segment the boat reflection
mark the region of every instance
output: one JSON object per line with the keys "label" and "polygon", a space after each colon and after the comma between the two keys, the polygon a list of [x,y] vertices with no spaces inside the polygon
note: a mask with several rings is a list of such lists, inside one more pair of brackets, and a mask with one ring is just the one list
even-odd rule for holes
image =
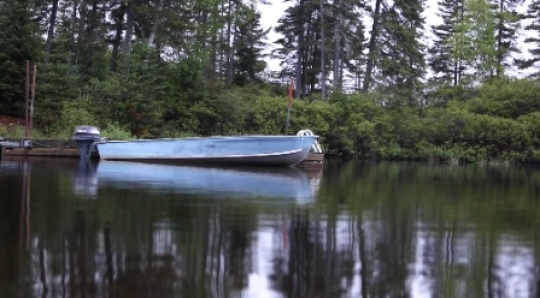
{"label": "boat reflection", "polygon": [[313,202],[318,189],[318,183],[321,173],[308,173],[296,168],[285,167],[281,168],[275,167],[204,167],[167,165],[117,161],[100,161],[95,167],[80,165],[73,189],[90,196],[92,191],[97,192],[97,187],[107,187],[136,189],[140,188],[154,192],[162,192],[200,195],[210,197],[245,198],[273,198],[294,199],[298,203],[303,204]]}
{"label": "boat reflection", "polygon": [[96,173],[96,169],[97,163],[92,161],[93,162],[86,162],[83,160],[81,160],[77,170],[73,176],[73,190],[74,194],[87,198],[94,198],[97,196],[98,184]]}

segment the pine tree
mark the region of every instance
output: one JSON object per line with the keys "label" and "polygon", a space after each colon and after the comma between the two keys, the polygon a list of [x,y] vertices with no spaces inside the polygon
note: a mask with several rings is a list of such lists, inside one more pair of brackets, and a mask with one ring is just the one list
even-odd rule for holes
{"label": "pine tree", "polygon": [[464,4],[464,0],[443,0],[438,3],[440,11],[440,15],[442,19],[442,24],[431,27],[434,35],[434,44],[428,50],[429,55],[428,62],[434,75],[430,80],[437,83],[449,84],[453,86],[457,86],[464,70],[464,67],[459,59],[453,59],[451,52],[451,46],[447,43],[447,39],[455,33],[455,24],[461,20],[463,14]]}
{"label": "pine tree", "polygon": [[[284,16],[278,21],[279,25],[275,28],[276,32],[281,33],[283,37],[276,41],[278,48],[273,51],[273,55],[282,60],[282,76],[286,78],[293,76],[295,77],[295,97],[302,98],[308,95],[312,91],[317,80],[317,76],[320,71],[320,29],[317,15],[320,8],[320,2],[304,0],[300,0],[298,4],[292,6],[287,9]],[[308,88],[311,84],[311,90]]]}
{"label": "pine tree", "polygon": [[495,35],[495,31],[497,23],[496,15],[492,8],[487,0],[465,0],[465,8],[462,20],[455,25],[455,33],[447,38],[447,45],[451,47],[452,51],[452,58],[467,64],[473,72],[468,74],[468,81],[473,82],[495,77],[499,70],[502,66],[498,62],[498,57],[497,40]]}
{"label": "pine tree", "polygon": [[363,15],[365,4],[365,0],[341,0],[333,2],[333,17],[326,22],[333,25],[333,32],[329,32],[331,37],[333,34],[333,57],[332,61],[333,69],[333,89],[337,91],[341,91],[345,82],[344,73],[345,68],[349,72],[353,72],[353,79],[356,81],[363,71],[363,66],[365,59],[363,51],[366,41],[364,34]]}
{"label": "pine tree", "polygon": [[108,68],[107,53],[107,49],[105,41],[105,35],[106,31],[105,22],[107,11],[107,1],[103,0],[82,0],[78,6],[79,17],[75,19],[76,24],[74,24],[75,28],[75,59],[76,63],[79,67],[82,81],[87,82],[93,78],[98,78],[103,79]]}
{"label": "pine tree", "polygon": [[517,11],[518,4],[522,4],[523,0],[496,0],[494,5],[496,12],[495,16],[497,21],[495,36],[497,43],[497,61],[498,65],[496,74],[498,78],[504,74],[504,69],[509,66],[508,59],[512,54],[518,52],[516,45],[517,40],[517,31],[521,17],[522,17]]}
{"label": "pine tree", "polygon": [[[48,25],[47,32],[46,49],[45,51],[47,56],[51,54],[52,48],[52,43],[54,38],[57,19],[58,8],[59,0],[52,0],[51,9]],[[45,58],[48,59],[48,57]]]}
{"label": "pine tree", "polygon": [[261,28],[260,20],[261,14],[256,10],[255,3],[251,3],[249,6],[244,5],[238,10],[236,23],[237,25],[235,44],[236,55],[234,65],[235,76],[234,81],[235,84],[242,85],[250,81],[254,81],[258,80],[257,75],[265,69],[267,63],[261,58],[265,58],[262,53],[264,49],[265,45],[263,40],[268,33],[270,29],[265,30]]}
{"label": "pine tree", "polygon": [[540,71],[538,63],[540,60],[540,0],[533,0],[529,5],[529,7],[525,17],[530,23],[524,28],[528,33],[524,43],[531,45],[528,51],[530,58],[526,59],[518,60],[518,65],[520,69],[532,69],[531,76],[536,77],[540,77]]}
{"label": "pine tree", "polygon": [[365,75],[362,84],[362,91],[367,92],[371,89],[374,81],[375,74],[375,68],[378,63],[379,59],[379,43],[381,30],[382,20],[382,14],[387,8],[386,2],[383,0],[375,0],[374,9],[371,13],[372,23],[368,45],[368,51],[366,65]]}
{"label": "pine tree", "polygon": [[[355,35],[359,27],[363,27],[359,18],[363,7],[363,1],[357,0],[343,0],[330,2],[324,1],[316,1],[300,0],[297,5],[291,6],[280,20],[275,30],[285,36],[276,42],[279,47],[273,54],[282,59],[283,71],[285,76],[295,75],[296,81],[296,95],[302,97],[321,90],[326,81],[327,77],[333,77],[334,89],[340,91],[345,67],[354,67],[347,60],[352,57],[352,48],[356,48],[356,53],[360,53],[359,48],[363,44],[352,44],[360,41]],[[354,58],[358,61],[363,58],[359,56]]]}
{"label": "pine tree", "polygon": [[37,24],[32,21],[32,13],[30,9],[31,1],[27,0],[4,0],[0,5],[0,27],[2,31],[0,38],[0,111],[22,115],[24,104],[25,59],[35,63],[40,61],[44,47],[39,35]]}
{"label": "pine tree", "polygon": [[383,12],[382,16],[379,55],[381,57],[380,66],[382,76],[384,77],[385,87],[390,89],[403,97],[398,100],[404,99],[410,107],[416,105],[415,94],[419,93],[420,81],[425,71],[425,64],[420,39],[424,21],[421,15],[422,9],[421,0],[413,1],[396,0],[393,6]]}
{"label": "pine tree", "polygon": [[360,92],[361,88],[362,81],[364,74],[364,66],[367,58],[364,52],[367,42],[364,31],[365,28],[361,18],[360,17],[356,23],[350,25],[354,26],[352,30],[350,30],[348,37],[348,41],[345,45],[345,53],[346,59],[344,61],[353,81],[354,89]]}

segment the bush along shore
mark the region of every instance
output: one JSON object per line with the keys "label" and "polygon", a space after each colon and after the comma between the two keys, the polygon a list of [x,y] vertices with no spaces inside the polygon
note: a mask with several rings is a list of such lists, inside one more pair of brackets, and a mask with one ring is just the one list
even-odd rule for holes
{"label": "bush along shore", "polygon": [[[303,129],[310,129],[320,136],[320,142],[328,156],[347,158],[422,161],[432,160],[468,162],[521,162],[534,163],[540,161],[540,82],[528,79],[504,79],[487,82],[475,89],[451,88],[440,88],[423,96],[422,105],[409,105],[397,100],[387,93],[334,94],[324,101],[314,96],[293,102],[290,120],[289,135]],[[75,125],[87,124],[100,126],[103,136],[116,139],[247,134],[284,134],[287,106],[285,88],[259,84],[227,89],[211,89],[199,90],[193,87],[175,95],[165,92],[155,94],[145,89],[131,90],[129,85],[106,81],[94,81],[75,100],[47,101],[36,104],[36,127],[35,138],[69,139]],[[0,135],[7,137],[21,137],[24,129],[0,128]]]}

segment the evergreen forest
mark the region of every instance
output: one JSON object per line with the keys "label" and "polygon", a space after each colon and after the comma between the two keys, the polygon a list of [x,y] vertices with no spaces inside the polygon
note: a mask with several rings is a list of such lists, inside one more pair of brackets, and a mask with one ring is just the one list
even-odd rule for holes
{"label": "evergreen forest", "polygon": [[[101,127],[103,136],[114,138],[144,138],[218,135],[295,133],[302,129],[310,129],[319,135],[325,151],[332,156],[396,160],[436,160],[538,162],[540,158],[540,0],[439,0],[433,13],[437,23],[426,11],[436,0],[283,0],[290,5],[276,20],[273,30],[280,36],[276,39],[269,38],[269,28],[261,23],[262,14],[272,14],[274,4],[268,0],[0,0],[0,115],[24,116],[25,80],[25,60],[37,64],[34,124],[41,137],[68,138],[76,125],[88,124]],[[286,132],[288,82],[294,82],[294,93],[289,128]],[[269,60],[281,62],[279,71],[268,67]],[[0,126],[0,135],[9,136],[15,132]]]}

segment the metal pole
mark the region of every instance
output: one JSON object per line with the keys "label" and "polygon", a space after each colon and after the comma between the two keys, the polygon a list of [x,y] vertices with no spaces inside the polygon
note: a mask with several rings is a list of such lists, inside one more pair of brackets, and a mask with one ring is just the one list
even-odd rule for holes
{"label": "metal pole", "polygon": [[287,113],[286,124],[286,134],[285,132],[286,136],[288,133],[289,123],[290,113],[291,107],[292,106],[288,105]]}
{"label": "metal pole", "polygon": [[29,249],[30,219],[30,210],[29,206],[30,194],[31,167],[31,165],[27,160],[23,165],[23,186],[21,200],[21,216],[20,220],[19,243],[19,248],[25,251]]}
{"label": "metal pole", "polygon": [[32,88],[30,104],[29,119],[29,135],[28,137],[32,138],[33,124],[34,104],[35,95],[36,83],[37,67],[36,63],[34,63],[32,81]]}
{"label": "metal pole", "polygon": [[26,69],[25,88],[25,104],[24,108],[25,110],[25,138],[28,138],[29,130],[28,132],[29,116],[28,106],[29,102],[29,92],[30,94],[29,81],[30,77],[29,72],[29,60],[26,60],[25,63]]}
{"label": "metal pole", "polygon": [[286,128],[285,133],[287,136],[288,132],[289,124],[291,105],[292,107],[292,103],[293,97],[292,99],[293,93],[293,86],[294,78],[291,77],[291,80],[289,85],[288,96],[288,105],[286,123]]}
{"label": "metal pole", "polygon": [[326,72],[325,51],[326,47],[325,30],[324,20],[325,22],[324,15],[324,0],[320,0],[320,11],[321,19],[320,17],[321,29],[321,78],[322,76],[321,82],[321,86],[322,100],[326,99]]}

